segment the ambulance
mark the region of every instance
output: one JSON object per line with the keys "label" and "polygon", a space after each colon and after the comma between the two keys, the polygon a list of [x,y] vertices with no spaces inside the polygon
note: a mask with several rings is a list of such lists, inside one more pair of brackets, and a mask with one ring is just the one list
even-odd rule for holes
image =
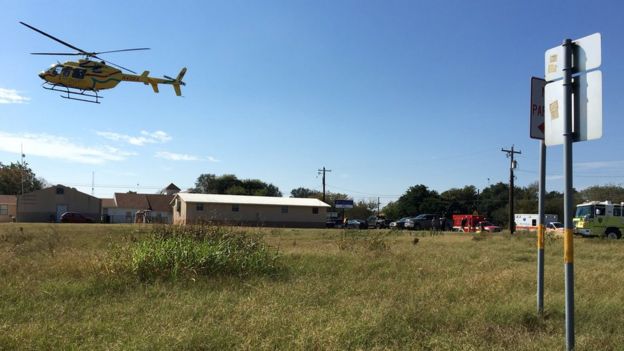
{"label": "ambulance", "polygon": [[[537,227],[539,219],[539,214],[515,214],[514,219],[516,226],[516,230],[537,231]],[[553,214],[544,214],[544,225],[547,226],[553,222],[558,222],[558,216]]]}

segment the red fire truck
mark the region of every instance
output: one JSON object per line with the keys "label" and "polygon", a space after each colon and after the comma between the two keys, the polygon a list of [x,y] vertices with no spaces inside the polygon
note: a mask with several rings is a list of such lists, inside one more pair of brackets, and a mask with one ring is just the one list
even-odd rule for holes
{"label": "red fire truck", "polygon": [[480,230],[479,222],[485,221],[485,217],[480,215],[466,214],[452,214],[453,224],[453,231],[470,232],[476,232]]}

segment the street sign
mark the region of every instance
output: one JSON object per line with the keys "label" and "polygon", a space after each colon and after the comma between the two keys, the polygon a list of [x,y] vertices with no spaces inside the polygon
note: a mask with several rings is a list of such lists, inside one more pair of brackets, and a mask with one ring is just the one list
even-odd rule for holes
{"label": "street sign", "polygon": [[544,92],[545,131],[545,143],[547,146],[563,144],[564,140],[563,132],[564,126],[565,107],[563,102],[564,98],[563,80],[556,81],[546,84]]}
{"label": "street sign", "polygon": [[[593,71],[575,78],[578,86],[578,114],[580,118],[574,120],[579,124],[574,127],[575,141],[581,141],[598,139],[602,137],[602,75],[600,71]],[[574,116],[578,115],[574,111]]]}
{"label": "street sign", "polygon": [[545,125],[544,120],[544,90],[546,83],[544,79],[533,77],[531,79],[531,99],[530,122],[530,137],[536,139],[544,139],[544,129]]}
{"label": "street sign", "polygon": [[[576,75],[571,78],[574,80],[572,100],[572,121],[573,141],[583,141],[601,138],[602,134],[602,76],[599,70],[585,72],[601,67],[601,36],[599,32],[589,36],[572,41],[573,59],[571,73]],[[564,102],[564,84],[563,75],[564,46],[559,46],[545,51],[545,78],[548,83],[544,89],[544,112],[545,144],[548,146],[564,144],[564,122],[566,114]]]}
{"label": "street sign", "polygon": [[[599,32],[573,41],[574,52],[573,73],[581,72],[598,68],[601,64],[601,36]],[[563,46],[558,46],[545,51],[545,79],[549,82],[563,78],[563,57],[564,51]]]}
{"label": "street sign", "polygon": [[345,208],[350,209],[348,208],[353,208],[354,206],[353,200],[335,200],[335,208]]}
{"label": "street sign", "polygon": [[[602,75],[600,71],[594,71],[574,77],[575,85],[573,101],[573,122],[574,142],[598,139],[602,137]],[[563,103],[564,92],[563,85],[563,81],[560,80],[546,84],[544,96],[545,102],[544,112],[545,118],[545,142],[547,146],[560,145],[564,143],[564,125],[565,107]]]}

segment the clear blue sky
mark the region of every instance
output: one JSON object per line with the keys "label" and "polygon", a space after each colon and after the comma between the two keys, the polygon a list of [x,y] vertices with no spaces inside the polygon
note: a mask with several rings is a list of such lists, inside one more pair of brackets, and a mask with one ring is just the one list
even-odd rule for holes
{"label": "clear blue sky", "polygon": [[[70,185],[90,194],[93,171],[97,196],[108,197],[117,191],[137,190],[150,193],[172,182],[183,188],[191,187],[200,173],[234,174],[241,178],[257,178],[277,185],[286,196],[294,187],[322,188],[316,170],[324,166],[333,171],[327,177],[328,190],[347,193],[357,199],[382,197],[382,204],[401,195],[410,185],[423,184],[439,191],[471,184],[479,188],[508,179],[508,161],[500,148],[519,148],[517,185],[526,185],[537,180],[538,142],[528,137],[530,77],[544,75],[544,51],[561,43],[564,38],[578,38],[597,32],[602,32],[604,134],[601,140],[574,144],[575,186],[580,189],[597,184],[624,184],[624,158],[621,154],[624,104],[623,89],[624,35],[622,2],[504,1],[229,1],[111,1],[80,4],[74,2],[4,1],[0,13],[0,67],[0,162],[18,161],[20,143],[31,168],[49,182]],[[29,52],[66,51],[62,46],[18,24],[21,20],[86,50],[98,51],[147,46],[152,51],[109,54],[105,58],[139,72],[149,70],[153,76],[176,75],[183,66],[188,67],[182,98],[175,96],[171,87],[163,86],[159,95],[143,84],[125,83],[105,92],[102,105],[63,100],[57,94],[41,89],[38,72],[68,57],[34,56]],[[562,148],[552,146],[548,151],[548,190],[562,190]]]}

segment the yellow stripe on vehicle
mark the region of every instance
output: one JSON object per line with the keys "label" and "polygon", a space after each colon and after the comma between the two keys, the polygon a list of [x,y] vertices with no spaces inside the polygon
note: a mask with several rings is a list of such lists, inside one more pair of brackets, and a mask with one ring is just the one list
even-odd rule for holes
{"label": "yellow stripe on vehicle", "polygon": [[564,263],[573,263],[573,229],[571,228],[565,228],[564,231]]}

